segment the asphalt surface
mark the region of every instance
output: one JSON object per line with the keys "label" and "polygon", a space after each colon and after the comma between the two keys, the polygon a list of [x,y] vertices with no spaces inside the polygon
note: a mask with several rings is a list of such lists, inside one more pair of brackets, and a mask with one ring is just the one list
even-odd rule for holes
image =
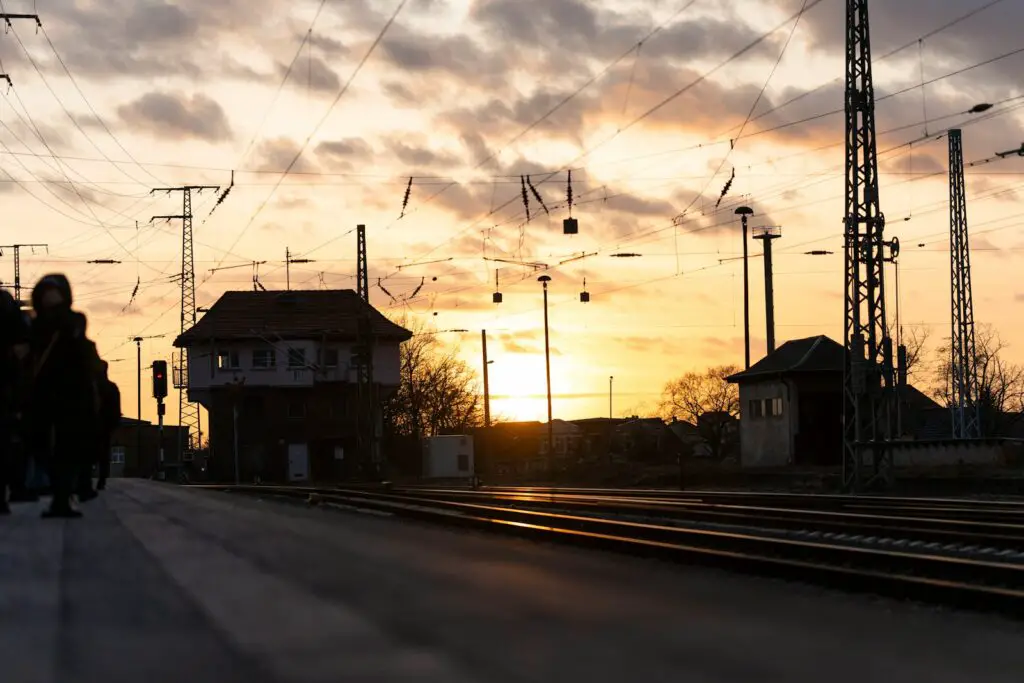
{"label": "asphalt surface", "polygon": [[317,509],[123,479],[84,508],[86,518],[66,521],[40,520],[36,505],[18,505],[15,515],[0,521],[0,679],[28,683],[145,681],[233,682],[409,681],[478,682],[621,681],[725,683],[966,682],[1019,682],[1024,672],[1024,625],[1005,620],[834,592],[822,589],[473,532],[457,531],[365,514]]}

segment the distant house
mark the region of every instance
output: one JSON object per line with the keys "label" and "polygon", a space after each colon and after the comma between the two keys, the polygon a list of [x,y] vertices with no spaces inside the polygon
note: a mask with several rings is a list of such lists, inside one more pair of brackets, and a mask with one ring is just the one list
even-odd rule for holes
{"label": "distant house", "polygon": [[210,412],[210,478],[230,481],[233,477],[236,444],[242,480],[293,481],[340,478],[352,473],[351,465],[357,445],[357,361],[359,321],[364,316],[370,320],[374,385],[381,402],[400,384],[400,344],[411,337],[411,333],[388,320],[351,290],[310,290],[302,291],[227,291],[194,326],[173,342],[187,354],[189,374],[189,399],[198,402]]}
{"label": "distant house", "polygon": [[661,418],[646,418],[634,417],[622,422],[615,430],[615,449],[630,461],[653,463],[675,463],[685,449],[682,442],[673,430],[671,430]]}
{"label": "distant house", "polygon": [[123,416],[111,439],[111,466],[110,473],[111,477],[131,477],[148,478],[155,475],[159,468],[159,450],[161,442],[164,450],[165,462],[176,462],[179,432],[182,432],[182,443],[188,443],[188,428],[174,425],[164,425],[161,438],[159,426],[149,422]]}

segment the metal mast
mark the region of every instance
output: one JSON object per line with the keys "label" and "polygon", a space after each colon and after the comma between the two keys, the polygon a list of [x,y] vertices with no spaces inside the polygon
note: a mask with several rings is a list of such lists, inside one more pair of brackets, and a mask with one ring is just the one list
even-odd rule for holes
{"label": "metal mast", "polygon": [[950,248],[951,260],[951,393],[952,435],[954,439],[980,438],[979,393],[972,293],[961,129],[951,129],[949,133]]}
{"label": "metal mast", "polygon": [[[194,272],[192,210],[192,191],[201,192],[205,190],[219,191],[220,187],[215,185],[187,185],[187,186],[168,188],[155,188],[150,192],[183,192],[183,214],[153,216],[151,220],[162,220],[180,219],[182,223],[181,313],[180,318],[180,330],[182,334],[195,325],[197,319]],[[178,362],[172,373],[174,387],[179,390],[179,426],[186,428],[196,448],[201,447],[201,429],[199,405],[188,400],[189,375],[187,351],[183,350],[178,354]],[[178,463],[184,462],[185,449],[183,429],[178,430]]]}
{"label": "metal mast", "polygon": [[359,224],[357,228],[357,293],[362,302],[363,312],[358,316],[357,375],[358,409],[357,437],[359,445],[359,455],[367,472],[373,471],[379,464],[377,429],[376,395],[373,377],[373,341],[371,311],[369,300],[368,271],[365,225]]}
{"label": "metal mast", "polygon": [[846,151],[845,270],[845,331],[843,481],[845,488],[858,488],[862,485],[863,467],[870,462],[875,476],[889,480],[891,455],[886,443],[891,433],[889,406],[894,385],[891,342],[888,335],[885,308],[883,232],[885,221],[879,202],[873,83],[872,79],[868,0],[847,0],[846,70],[845,77]]}
{"label": "metal mast", "polygon": [[[44,248],[48,248],[48,244],[13,244],[0,246],[0,250],[7,248],[13,249],[14,275],[14,296],[19,306],[24,305],[21,295],[22,286],[21,285],[21,269],[20,248],[27,247],[33,249],[37,247]],[[1,256],[3,251],[0,251]]]}

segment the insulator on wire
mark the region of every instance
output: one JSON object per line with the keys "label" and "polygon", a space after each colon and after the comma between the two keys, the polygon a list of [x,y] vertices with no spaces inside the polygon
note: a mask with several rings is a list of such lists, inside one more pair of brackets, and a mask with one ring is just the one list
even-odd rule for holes
{"label": "insulator on wire", "polygon": [[544,211],[548,216],[550,213],[539,192],[533,184],[529,175],[526,175],[526,182],[534,197],[541,206]]}
{"label": "insulator on wire", "polygon": [[572,190],[572,183],[571,168],[567,173],[567,185],[566,194],[569,217],[563,220],[563,234],[578,234],[578,220],[572,217],[572,203],[573,199]]}
{"label": "insulator on wire", "polygon": [[527,222],[530,222],[531,217],[525,177],[521,175],[521,187],[522,199],[526,215]]}
{"label": "insulator on wire", "polygon": [[399,219],[404,218],[405,212],[410,198],[412,185],[413,181],[413,177],[410,177],[407,184],[404,195],[402,205],[400,216]]}
{"label": "insulator on wire", "polygon": [[735,177],[735,168],[733,168],[730,177],[725,184],[715,205],[717,209],[728,192],[732,184]]}

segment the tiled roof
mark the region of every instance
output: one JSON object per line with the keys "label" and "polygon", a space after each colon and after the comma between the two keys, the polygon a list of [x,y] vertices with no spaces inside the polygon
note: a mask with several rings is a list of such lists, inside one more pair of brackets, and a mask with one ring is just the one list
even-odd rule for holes
{"label": "tiled roof", "polygon": [[358,316],[368,308],[374,336],[379,339],[405,341],[411,337],[411,333],[390,321],[378,311],[367,304],[352,290],[294,290],[290,291],[230,291],[225,293],[194,326],[176,339],[174,346],[185,347],[197,342],[217,340],[222,341],[265,338],[269,336],[278,339],[315,339],[325,336],[336,339],[356,339]]}
{"label": "tiled roof", "polygon": [[842,372],[844,368],[844,348],[838,343],[826,336],[821,335],[812,337],[788,341],[745,371],[740,372],[727,378],[731,382],[751,380],[784,374],[811,372]]}

